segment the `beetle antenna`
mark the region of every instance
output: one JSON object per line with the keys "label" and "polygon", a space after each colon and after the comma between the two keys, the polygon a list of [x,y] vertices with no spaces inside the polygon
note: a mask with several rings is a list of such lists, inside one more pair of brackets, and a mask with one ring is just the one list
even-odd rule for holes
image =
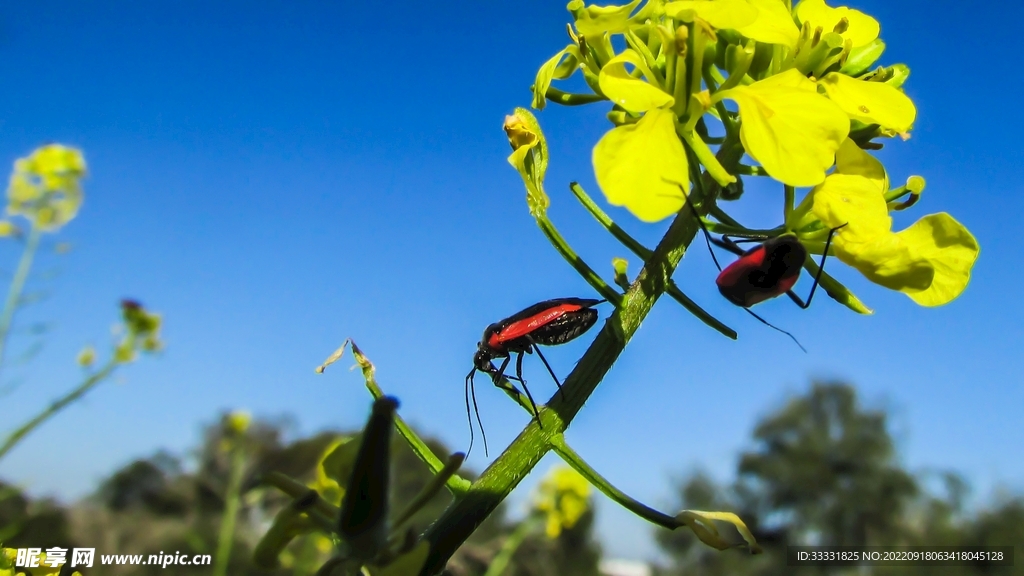
{"label": "beetle antenna", "polygon": [[752,311],[748,308],[744,307],[743,309],[749,314],[762,323],[769,327],[790,337],[800,348],[803,352],[807,353],[807,351],[794,335],[770,323]]}
{"label": "beetle antenna", "polygon": [[466,378],[465,385],[466,389],[465,394],[467,417],[470,427],[471,436],[469,447],[466,452],[467,458],[472,449],[474,441],[474,430],[472,416],[470,409],[470,396],[472,396],[472,406],[475,413],[483,441],[485,453],[485,457],[488,456],[488,449],[486,435],[482,423],[479,412],[475,395],[475,385],[474,374],[478,370],[474,367]]}
{"label": "beetle antenna", "polygon": [[711,245],[710,235],[701,217],[697,211],[694,205],[690,202],[685,190],[681,184],[680,187],[686,205],[690,208],[702,231],[710,254],[717,268],[721,272],[722,268],[717,258]]}

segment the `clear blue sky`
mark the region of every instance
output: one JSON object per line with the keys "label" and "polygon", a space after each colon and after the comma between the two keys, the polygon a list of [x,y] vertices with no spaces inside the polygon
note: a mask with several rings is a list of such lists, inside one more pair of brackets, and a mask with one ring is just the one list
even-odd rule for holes
{"label": "clear blue sky", "polygon": [[[21,318],[54,321],[42,355],[28,368],[6,373],[27,378],[16,392],[2,399],[7,424],[23,420],[77,380],[74,356],[85,342],[104,348],[120,297],[132,296],[165,315],[167,352],[132,366],[33,435],[0,466],[0,476],[23,483],[35,493],[71,498],[87,493],[112,469],[163,447],[181,453],[198,442],[200,427],[223,409],[246,408],[261,416],[294,415],[298,434],[360,425],[368,411],[368,397],[347,359],[323,376],[312,371],[345,337],[354,337],[376,364],[383,388],[400,398],[404,417],[462,450],[468,441],[461,386],[484,326],[539,300],[593,293],[546,243],[526,209],[521,180],[505,161],[510,149],[501,128],[504,115],[528,101],[536,67],[566,44],[564,2],[513,2],[322,3],[172,2],[7,3],[0,13],[0,159],[5,165],[44,142],[56,141],[84,148],[90,170],[83,210],[59,237],[75,245],[70,255],[44,259],[37,271],[60,270],[55,280],[35,279],[52,297]],[[902,457],[911,469],[950,468],[965,472],[981,495],[997,486],[1024,487],[1024,407],[1020,246],[1021,79],[1013,56],[1024,11],[1018,4],[864,0],[853,5],[880,19],[888,63],[907,62],[913,70],[906,88],[920,111],[911,141],[888,145],[883,156],[894,182],[919,173],[929,181],[918,211],[896,216],[900,229],[924,213],[948,211],[972,230],[983,247],[969,290],[949,306],[924,310],[905,297],[869,284],[835,261],[829,268],[877,312],[859,317],[823,296],[806,312],[781,299],[762,305],[758,312],[802,338],[809,355],[717,295],[712,264],[702,246],[684,261],[675,278],[692,297],[741,333],[736,343],[710,330],[664,298],[567,434],[577,450],[624,490],[658,507],[673,502],[671,479],[698,465],[727,480],[756,420],[819,377],[854,382],[871,405],[891,407]],[[571,243],[597,269],[609,273],[611,257],[629,255],[598,227],[569,194],[566,183],[577,178],[598,198],[589,161],[591,147],[607,128],[601,106],[570,110],[552,106],[539,115],[551,145],[551,216]],[[609,505],[601,505],[599,527],[612,555],[643,558],[654,551],[646,525]],[[527,415],[487,385],[477,391],[492,447],[505,445],[527,423]],[[751,223],[777,224],[777,195],[750,192],[736,214]],[[621,224],[652,245],[667,225],[642,225],[621,209],[608,209]],[[547,352],[558,373],[566,375],[590,339]],[[533,390],[546,398],[554,389],[535,357],[526,364]],[[0,248],[8,274],[16,252]],[[469,461],[478,470],[487,464],[480,450]],[[536,476],[516,493],[521,503]]]}

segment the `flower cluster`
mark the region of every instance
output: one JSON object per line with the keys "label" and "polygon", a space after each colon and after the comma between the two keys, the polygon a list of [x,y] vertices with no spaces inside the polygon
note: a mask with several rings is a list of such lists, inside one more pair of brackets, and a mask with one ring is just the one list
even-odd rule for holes
{"label": "flower cluster", "polygon": [[[833,243],[836,256],[875,283],[903,292],[920,305],[933,306],[949,303],[965,289],[980,246],[966,228],[946,213],[927,215],[904,231],[892,232],[889,213],[915,204],[924,187],[924,179],[913,175],[905,185],[891,190],[885,168],[867,151],[880,149],[885,138],[908,138],[916,117],[915,105],[902,89],[910,70],[903,64],[872,68],[885,49],[877,20],[849,7],[831,7],[819,0],[737,0],[639,0],[620,6],[588,6],[581,0],[567,4],[575,24],[569,28],[572,43],[541,66],[535,81],[533,107],[542,109],[548,101],[572,106],[608,100],[613,105],[608,117],[614,126],[595,144],[592,158],[596,179],[611,205],[623,206],[644,222],[656,222],[679,212],[693,186],[703,201],[734,200],[742,194],[742,176],[767,176],[784,185],[785,201],[779,234],[793,234],[812,252],[822,253],[829,230],[842,226]],[[578,72],[590,90],[589,94],[567,93],[551,85]],[[512,130],[513,146],[524,158],[533,146],[528,133]],[[797,207],[794,199],[796,187],[811,188]],[[509,159],[518,168],[526,159]]]}
{"label": "flower cluster", "polygon": [[[44,231],[55,231],[75,217],[84,198],[79,182],[86,174],[86,164],[80,151],[57,144],[51,144],[39,148],[27,157],[16,160],[9,182],[7,214],[24,216],[35,226]],[[17,230],[12,222],[5,220],[0,222],[0,234],[9,235]]]}
{"label": "flower cluster", "polygon": [[591,487],[587,480],[573,469],[566,467],[560,467],[553,470],[544,478],[539,486],[533,505],[533,509],[545,516],[545,530],[548,537],[557,538],[563,530],[572,528],[590,507],[590,500]]}

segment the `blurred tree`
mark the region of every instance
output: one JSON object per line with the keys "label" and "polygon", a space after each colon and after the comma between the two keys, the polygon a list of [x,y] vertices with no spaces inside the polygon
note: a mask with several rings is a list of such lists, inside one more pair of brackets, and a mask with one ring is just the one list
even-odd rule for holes
{"label": "blurred tree", "polygon": [[784,407],[758,424],[754,431],[754,449],[741,455],[739,466],[739,491],[744,501],[754,508],[763,524],[782,528],[787,534],[787,541],[794,544],[850,545],[885,544],[895,542],[902,514],[918,491],[915,479],[899,466],[884,411],[863,410],[858,403],[855,390],[850,385],[815,383],[807,395],[792,400]]}
{"label": "blurred tree", "polygon": [[1024,541],[1024,499],[1003,498],[993,507],[970,517],[964,509],[969,487],[961,476],[947,472],[938,474],[940,489],[935,494],[925,488],[934,477],[915,477],[899,466],[885,412],[861,408],[851,385],[815,383],[807,394],[792,400],[754,426],[754,447],[740,456],[737,482],[721,487],[705,474],[695,473],[680,484],[680,507],[692,509],[732,509],[742,516],[766,551],[762,556],[749,556],[738,551],[714,552],[700,546],[690,532],[658,530],[654,536],[672,560],[672,566],[660,569],[658,574],[759,575],[863,574],[912,576],[936,574],[1024,574],[1024,567],[996,567],[984,571],[971,567],[946,568],[924,567],[874,567],[866,571],[837,568],[787,567],[785,553],[787,544],[861,545],[1017,545]]}

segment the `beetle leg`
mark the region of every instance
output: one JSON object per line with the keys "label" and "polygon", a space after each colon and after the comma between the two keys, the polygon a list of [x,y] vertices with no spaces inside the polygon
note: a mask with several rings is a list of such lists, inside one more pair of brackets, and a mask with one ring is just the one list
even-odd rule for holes
{"label": "beetle leg", "polygon": [[525,382],[522,378],[522,370],[523,352],[517,353],[516,370],[517,375],[519,378],[523,388],[531,404],[534,415],[537,419],[538,423],[542,427],[539,416],[539,412],[536,404]]}
{"label": "beetle leg", "polygon": [[549,373],[555,382],[562,400],[564,400],[564,394],[562,390],[562,386],[559,380],[550,366],[548,362],[544,356],[541,352],[539,346],[534,345],[535,348],[538,355],[543,362]]}
{"label": "beetle leg", "polygon": [[835,228],[831,229],[827,238],[824,249],[812,287],[806,302],[805,302],[791,290],[787,291],[787,295],[799,306],[804,309],[810,306],[813,296],[819,283],[820,278],[823,273],[825,263],[832,239],[836,232],[848,224],[844,224]]}

